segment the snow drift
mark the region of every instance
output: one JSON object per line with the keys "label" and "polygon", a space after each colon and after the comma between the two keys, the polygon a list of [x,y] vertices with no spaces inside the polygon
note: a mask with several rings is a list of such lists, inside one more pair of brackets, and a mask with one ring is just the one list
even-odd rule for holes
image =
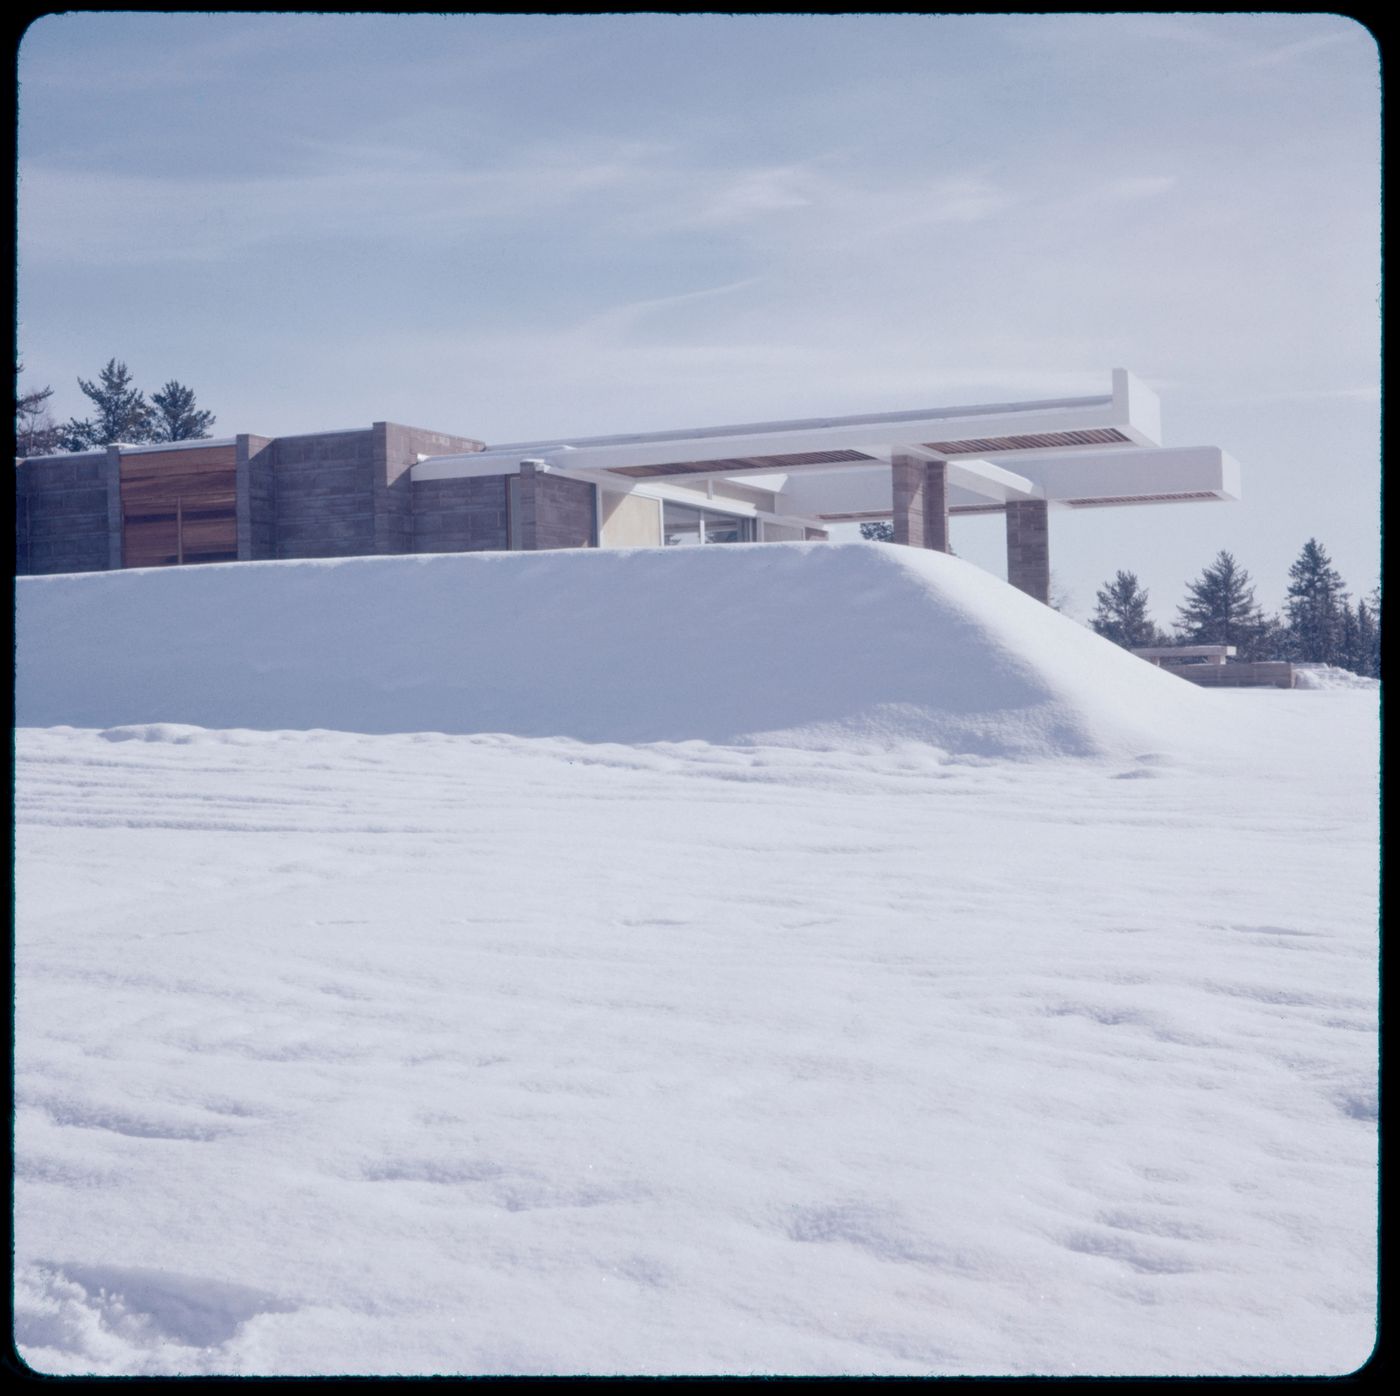
{"label": "snow drift", "polygon": [[98,727],[157,722],[224,728],[511,734],[615,742],[927,742],[953,752],[991,756],[1090,755],[1181,739],[1210,711],[1203,693],[1156,670],[963,560],[886,544],[786,544],[729,548],[458,554],[197,566],[20,579],[17,590],[17,723]]}

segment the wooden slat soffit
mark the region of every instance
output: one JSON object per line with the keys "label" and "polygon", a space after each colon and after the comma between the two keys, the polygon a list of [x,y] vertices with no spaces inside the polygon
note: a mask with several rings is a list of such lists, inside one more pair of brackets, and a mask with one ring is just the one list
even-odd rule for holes
{"label": "wooden slat soffit", "polygon": [[610,467],[612,473],[638,478],[699,473],[736,473],[744,471],[780,471],[790,466],[850,463],[875,460],[872,456],[853,450],[833,450],[735,458],[728,458],[624,467],[618,466]]}
{"label": "wooden slat soffit", "polygon": [[1019,450],[1047,449],[1058,447],[1112,444],[1131,444],[1131,438],[1115,428],[1092,429],[931,442],[922,443],[926,449],[945,455],[979,454]]}

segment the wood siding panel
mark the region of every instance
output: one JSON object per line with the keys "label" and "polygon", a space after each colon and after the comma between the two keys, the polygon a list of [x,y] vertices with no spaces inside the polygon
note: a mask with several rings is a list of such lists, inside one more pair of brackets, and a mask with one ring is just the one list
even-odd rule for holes
{"label": "wood siding panel", "polygon": [[152,453],[121,459],[121,494],[123,525],[123,566],[145,567],[229,560],[237,557],[236,480],[236,447],[221,447]]}

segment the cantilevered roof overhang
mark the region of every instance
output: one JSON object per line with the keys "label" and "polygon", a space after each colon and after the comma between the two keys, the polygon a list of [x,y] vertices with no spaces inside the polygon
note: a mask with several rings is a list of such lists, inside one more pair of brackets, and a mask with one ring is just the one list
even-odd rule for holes
{"label": "cantilevered roof overhang", "polygon": [[493,447],[481,452],[427,459],[413,468],[415,481],[515,473],[523,459],[624,492],[648,480],[700,484],[706,480],[782,475],[783,508],[796,514],[831,520],[888,516],[891,510],[889,464],[896,455],[948,462],[949,507],[954,512],[996,510],[1012,500],[1037,499],[1083,507],[1196,499],[1238,498],[1238,466],[1215,447],[1163,448],[1160,444],[1160,409],[1156,395],[1125,370],[1113,370],[1110,391],[1101,395],[763,423],[560,441],[529,441]]}

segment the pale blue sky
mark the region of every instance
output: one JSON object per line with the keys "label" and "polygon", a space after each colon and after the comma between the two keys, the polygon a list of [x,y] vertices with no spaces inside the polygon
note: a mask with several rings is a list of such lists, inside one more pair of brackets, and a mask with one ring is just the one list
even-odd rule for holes
{"label": "pale blue sky", "polygon": [[[1105,389],[1110,368],[1126,366],[1162,393],[1167,444],[1219,444],[1242,462],[1245,502],[1054,514],[1051,567],[1081,618],[1117,567],[1138,571],[1166,624],[1192,578],[1225,547],[1253,573],[1266,606],[1280,604],[1288,566],[1310,534],[1324,542],[1355,593],[1378,580],[1379,92],[1376,46],[1364,28],[1334,15],[914,16],[375,16],[135,14],[51,15],[29,30],[20,52],[20,346],[30,384],[52,383],[59,416],[86,411],[75,381],[118,356],[149,389],[177,376],[218,416],[216,431],[274,434],[392,420],[499,441],[906,408]],[[955,520],[954,547],[992,570],[1004,568],[999,519]]]}

